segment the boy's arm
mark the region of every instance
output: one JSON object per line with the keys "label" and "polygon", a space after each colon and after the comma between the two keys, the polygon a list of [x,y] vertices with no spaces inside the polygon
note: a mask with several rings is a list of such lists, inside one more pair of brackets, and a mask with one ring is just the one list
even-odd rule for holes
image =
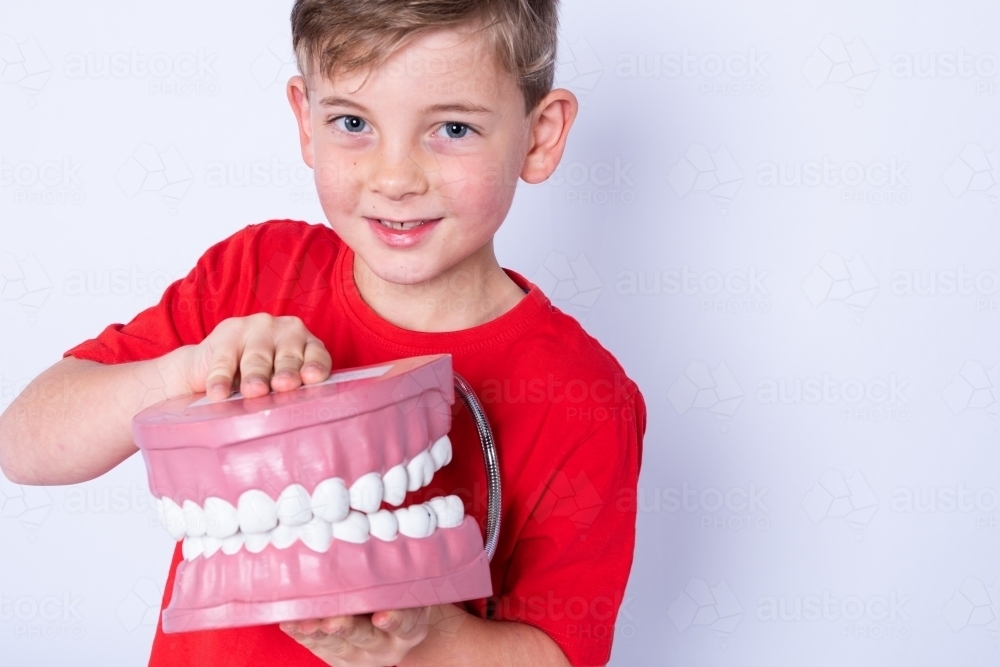
{"label": "boy's arm", "polygon": [[283,629],[327,664],[343,667],[371,667],[391,665],[402,667],[464,667],[472,664],[483,667],[571,667],[563,652],[551,638],[539,629],[519,622],[487,621],[474,616],[457,606],[448,604],[426,608],[379,612],[371,616],[352,616],[281,624]]}
{"label": "boy's arm", "polygon": [[110,470],[137,451],[132,439],[131,420],[135,413],[163,399],[188,393],[186,384],[180,372],[180,349],[158,359],[123,364],[105,365],[92,361],[66,358],[58,362],[34,379],[0,416],[0,468],[9,480],[18,484],[45,485],[72,484],[92,479]]}
{"label": "boy's arm", "polygon": [[43,485],[78,483],[104,474],[137,450],[132,442],[131,419],[140,410],[167,398],[206,391],[213,400],[229,397],[235,377],[240,377],[240,390],[246,397],[256,397],[272,391],[287,391],[309,383],[319,382],[328,378],[332,359],[321,341],[311,334],[298,317],[277,317],[262,313],[223,320],[201,343],[181,346],[155,359],[106,366],[95,362],[64,359],[35,379],[0,417],[0,466],[7,478],[16,483]]}

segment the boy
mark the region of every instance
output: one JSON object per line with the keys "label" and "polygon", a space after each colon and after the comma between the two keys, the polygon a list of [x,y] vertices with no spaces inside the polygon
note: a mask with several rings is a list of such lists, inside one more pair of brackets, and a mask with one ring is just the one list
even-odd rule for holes
{"label": "boy", "polygon": [[[129,422],[136,412],[164,398],[203,391],[216,401],[237,388],[248,397],[322,381],[333,369],[446,351],[484,403],[496,435],[504,489],[500,546],[491,565],[494,596],[488,600],[259,627],[165,635],[157,628],[150,665],[598,665],[606,663],[632,559],[636,510],[615,503],[636,488],[646,414],[641,395],[611,355],[521,275],[499,267],[491,243],[511,204],[518,178],[537,184],[553,174],[578,107],[570,91],[551,90],[558,0],[297,0],[292,13],[293,42],[302,76],[292,77],[286,92],[298,123],[303,159],[314,169],[319,198],[330,227],[281,220],[250,226],[209,249],[186,278],[170,286],[158,305],[72,349],[14,402],[0,420],[0,465],[12,482],[61,485],[96,478],[135,452]],[[459,414],[452,430],[456,456],[436,477],[427,494],[460,493],[472,515],[483,522],[485,489],[481,458],[471,420]],[[179,544],[170,567],[163,607],[167,606],[180,553]],[[89,415],[81,424],[58,415]]]}

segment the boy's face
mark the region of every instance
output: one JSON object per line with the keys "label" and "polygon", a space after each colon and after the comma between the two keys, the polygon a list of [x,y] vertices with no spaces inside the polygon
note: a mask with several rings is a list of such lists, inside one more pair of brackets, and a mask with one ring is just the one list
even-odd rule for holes
{"label": "boy's face", "polygon": [[[339,75],[332,79],[311,75],[307,97],[304,93],[306,82],[299,76],[289,82],[288,95],[298,119],[304,159],[314,170],[319,199],[330,225],[377,277],[392,283],[418,285],[453,268],[491,247],[487,246],[509,210],[519,175],[534,183],[548,178],[561,156],[566,134],[556,137],[544,118],[545,100],[532,114],[525,114],[521,90],[478,37],[463,31],[443,30],[419,36],[377,68]],[[570,101],[561,113],[575,112],[575,100],[567,91],[557,91]],[[543,156],[537,156],[540,137],[548,149]]]}

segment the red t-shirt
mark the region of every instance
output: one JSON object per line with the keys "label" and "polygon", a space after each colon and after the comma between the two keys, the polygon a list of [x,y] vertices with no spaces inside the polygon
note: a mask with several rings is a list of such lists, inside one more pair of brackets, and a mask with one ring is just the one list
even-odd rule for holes
{"label": "red t-shirt", "polygon": [[[452,353],[454,369],[470,383],[484,405],[497,442],[503,492],[502,525],[497,553],[491,564],[493,598],[465,603],[468,611],[482,618],[523,622],[540,628],[556,641],[574,665],[604,665],[609,658],[616,619],[632,563],[635,528],[635,503],[618,501],[632,496],[636,490],[646,418],[643,397],[615,359],[572,318],[554,307],[539,289],[514,271],[506,272],[527,294],[513,309],[487,323],[461,331],[434,333],[408,331],[383,320],[363,301],[353,279],[354,252],[328,227],[292,221],[273,221],[247,227],[209,249],[186,278],[168,286],[159,304],[144,311],[126,325],[113,325],[65,354],[109,364],[156,358],[178,347],[202,341],[222,319],[262,312],[298,316],[330,351],[334,369],[379,363],[404,357],[440,353]],[[152,666],[322,665],[321,661],[274,625],[165,635],[158,624],[150,662]],[[406,504],[444,493],[460,494],[468,512],[486,526],[486,474],[474,423],[464,409],[455,408],[452,433],[454,461],[436,473],[430,486],[408,495]],[[181,558],[179,543],[170,568],[162,607],[169,605],[175,570]]]}

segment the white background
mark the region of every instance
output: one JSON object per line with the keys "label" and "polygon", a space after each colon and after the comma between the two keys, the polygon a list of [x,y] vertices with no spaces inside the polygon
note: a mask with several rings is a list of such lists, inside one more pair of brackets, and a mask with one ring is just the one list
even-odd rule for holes
{"label": "white background", "polygon": [[[911,665],[996,663],[1000,602],[998,442],[998,235],[1000,10],[990,3],[731,3],[573,0],[564,8],[559,79],[584,101],[562,168],[547,184],[521,187],[497,244],[501,263],[532,278],[617,356],[642,389],[649,407],[634,570],[616,630],[614,665]],[[210,245],[249,223],[286,217],[322,222],[282,88],[289,74],[287,2],[95,2],[6,2],[0,8],[0,110],[0,408],[66,349],[146,307]],[[149,504],[143,462],[134,458],[95,482],[37,490],[0,481],[0,654],[5,665],[142,664],[148,654],[172,546]],[[130,64],[115,76],[86,70],[87,60],[131,54],[178,71],[152,73]],[[247,184],[237,177],[248,163],[258,177]]]}

